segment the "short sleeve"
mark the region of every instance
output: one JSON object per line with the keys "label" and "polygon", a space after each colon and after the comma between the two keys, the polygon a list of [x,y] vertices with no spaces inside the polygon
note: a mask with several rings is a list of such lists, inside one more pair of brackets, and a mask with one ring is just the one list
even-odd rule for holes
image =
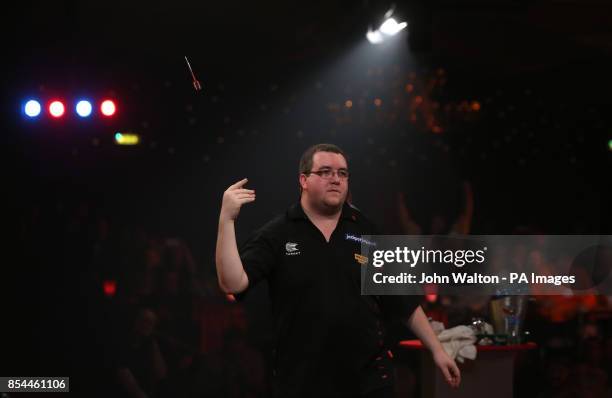
{"label": "short sleeve", "polygon": [[422,297],[417,295],[411,296],[404,295],[400,296],[394,295],[389,295],[385,296],[379,296],[380,300],[381,309],[387,331],[386,338],[386,342],[389,347],[396,347],[399,342],[403,340],[415,338],[414,332],[409,328],[408,320],[420,305]]}
{"label": "short sleeve", "polygon": [[254,287],[262,280],[267,278],[276,266],[278,262],[278,258],[273,241],[269,233],[265,229],[261,229],[252,235],[240,248],[239,253],[243,267],[248,278],[249,282],[248,290]]}
{"label": "short sleeve", "polygon": [[408,319],[420,305],[423,297],[419,295],[384,295],[380,297],[380,303],[382,312],[387,319],[400,321]]}

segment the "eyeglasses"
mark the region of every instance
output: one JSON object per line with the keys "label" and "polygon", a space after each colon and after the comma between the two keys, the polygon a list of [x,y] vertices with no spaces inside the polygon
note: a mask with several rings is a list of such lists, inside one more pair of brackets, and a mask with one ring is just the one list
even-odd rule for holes
{"label": "eyeglasses", "polygon": [[325,168],[315,171],[311,171],[303,174],[309,175],[307,174],[315,174],[324,179],[330,179],[335,175],[337,175],[339,179],[344,180],[348,179],[349,177],[349,171],[345,169],[342,169],[334,170],[330,168]]}

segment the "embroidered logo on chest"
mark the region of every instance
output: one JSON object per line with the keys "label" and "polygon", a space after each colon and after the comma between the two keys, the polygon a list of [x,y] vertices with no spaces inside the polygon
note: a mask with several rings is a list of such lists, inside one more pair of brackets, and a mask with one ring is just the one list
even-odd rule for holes
{"label": "embroidered logo on chest", "polygon": [[287,242],[285,246],[286,251],[286,255],[298,255],[301,253],[300,252],[297,246],[298,246],[298,243],[288,242]]}
{"label": "embroidered logo on chest", "polygon": [[361,237],[362,236],[356,236],[352,234],[347,233],[345,236],[345,240],[349,240],[352,241],[369,246],[377,246],[376,242],[370,241]]}

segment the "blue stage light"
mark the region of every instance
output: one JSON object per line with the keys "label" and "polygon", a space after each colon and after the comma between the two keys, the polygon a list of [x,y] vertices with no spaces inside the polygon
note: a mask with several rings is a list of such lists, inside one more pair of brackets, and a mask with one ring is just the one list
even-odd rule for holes
{"label": "blue stage light", "polygon": [[84,118],[90,116],[92,112],[92,105],[90,101],[84,100],[80,100],[76,105],[76,111],[79,116]]}
{"label": "blue stage light", "polygon": [[25,103],[24,108],[24,113],[29,117],[33,118],[39,116],[41,112],[41,106],[39,102],[35,100],[30,100]]}

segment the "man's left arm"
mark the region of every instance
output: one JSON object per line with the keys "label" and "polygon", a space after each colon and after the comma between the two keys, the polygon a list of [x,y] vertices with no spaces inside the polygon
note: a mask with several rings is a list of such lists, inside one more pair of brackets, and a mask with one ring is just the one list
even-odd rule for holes
{"label": "man's left arm", "polygon": [[407,325],[420,340],[426,348],[430,350],[434,361],[443,374],[448,384],[452,387],[458,387],[460,383],[461,379],[460,371],[455,362],[446,352],[432,328],[421,306],[418,306],[407,320]]}

